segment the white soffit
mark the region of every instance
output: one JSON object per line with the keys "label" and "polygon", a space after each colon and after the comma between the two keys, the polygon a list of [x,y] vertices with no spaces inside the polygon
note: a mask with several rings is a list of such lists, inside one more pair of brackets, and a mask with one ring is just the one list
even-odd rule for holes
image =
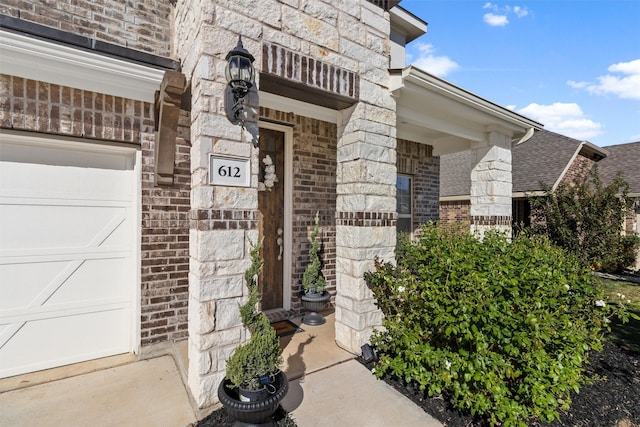
{"label": "white soffit", "polygon": [[11,32],[0,30],[0,73],[80,89],[154,103],[154,94],[158,90],[164,74],[164,70],[154,68],[39,39]]}
{"label": "white soffit", "polygon": [[259,103],[261,107],[269,108],[287,113],[290,112],[303,116],[320,120],[335,124],[337,123],[338,116],[338,112],[332,109],[308,103],[285,97],[268,92],[259,91]]}
{"label": "white soffit", "polygon": [[424,112],[430,108],[443,113],[452,120],[453,126],[457,122],[464,123],[470,121],[482,126],[499,125],[518,133],[523,133],[532,128],[539,130],[543,127],[540,123],[536,122],[463,89],[413,66],[410,66],[392,76],[391,81],[392,91],[397,92],[399,105],[405,105],[409,110],[413,109]]}

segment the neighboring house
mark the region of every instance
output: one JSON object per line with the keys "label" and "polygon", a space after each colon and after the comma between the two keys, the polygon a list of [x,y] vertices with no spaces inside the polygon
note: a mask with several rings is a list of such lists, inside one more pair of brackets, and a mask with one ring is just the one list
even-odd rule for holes
{"label": "neighboring house", "polygon": [[[609,146],[601,148],[585,141],[581,141],[549,131],[542,130],[535,133],[528,141],[516,146],[511,150],[512,158],[512,180],[513,226],[530,225],[531,208],[528,197],[543,195],[545,187],[555,190],[559,184],[585,179],[595,166],[603,183],[607,185],[613,181],[619,172],[629,185],[629,195],[636,200],[634,209],[627,218],[624,225],[624,233],[640,233],[638,226],[640,217],[640,142]],[[440,181],[440,221],[446,224],[469,223],[469,216],[472,154],[468,150],[441,156]],[[640,269],[640,253],[635,267]]]}
{"label": "neighboring house", "polygon": [[[601,161],[607,154],[607,150],[598,147],[586,141],[581,141],[549,131],[542,130],[537,132],[527,141],[514,147],[511,151],[512,157],[512,195],[513,211],[512,216],[514,225],[530,225],[530,205],[527,197],[544,194],[544,187],[555,189],[561,183],[585,178],[595,163]],[[445,223],[456,223],[469,221],[471,153],[463,151],[441,157],[441,167],[440,220]]]}
{"label": "neighboring house", "polygon": [[[426,32],[426,23],[398,6],[399,1],[331,0],[316,2],[269,0],[253,2],[159,0],[62,3],[28,0],[0,5],[0,318],[0,378],[119,353],[157,354],[175,340],[189,339],[188,386],[201,408],[217,402],[216,387],[224,375],[225,360],[246,337],[237,306],[245,297],[243,274],[249,263],[249,245],[264,238],[263,309],[272,319],[300,313],[299,291],[315,212],[321,219],[324,270],[336,314],[336,344],[356,354],[382,319],[363,278],[377,256],[388,260],[394,257],[397,228],[407,230],[438,216],[440,154],[472,149],[475,159],[471,184],[477,196],[470,199],[471,227],[477,230],[511,225],[511,190],[501,183],[511,180],[510,148],[543,126],[414,67],[405,67],[405,44]],[[225,104],[227,53],[236,46],[240,34],[245,48],[255,57],[256,83],[246,100],[242,127],[227,119]],[[261,191],[266,154],[272,158],[278,180],[270,191]]]}
{"label": "neighboring house", "polygon": [[[634,233],[640,235],[640,146],[640,142],[607,146],[606,150],[608,153],[607,157],[602,160],[597,164],[599,175],[605,185],[611,183],[619,172],[629,187],[629,191],[628,195],[635,200],[634,209],[630,212],[625,221],[624,232],[628,234]],[[635,269],[640,270],[640,251],[636,259]]]}

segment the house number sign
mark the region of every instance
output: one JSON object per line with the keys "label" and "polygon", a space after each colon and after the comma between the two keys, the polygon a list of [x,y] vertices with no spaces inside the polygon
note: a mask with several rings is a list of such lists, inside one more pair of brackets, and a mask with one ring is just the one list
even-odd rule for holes
{"label": "house number sign", "polygon": [[250,187],[250,163],[249,159],[237,158],[222,156],[210,155],[209,170],[209,183],[213,185],[217,185],[243,187]]}

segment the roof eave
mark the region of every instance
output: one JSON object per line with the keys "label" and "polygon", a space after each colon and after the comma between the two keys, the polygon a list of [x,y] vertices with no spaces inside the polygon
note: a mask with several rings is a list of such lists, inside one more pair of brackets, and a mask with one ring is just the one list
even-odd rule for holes
{"label": "roof eave", "polygon": [[[396,91],[404,86],[405,82],[409,82],[429,90],[434,91],[448,98],[475,109],[483,112],[495,118],[520,128],[525,132],[532,128],[535,130],[539,130],[543,129],[544,125],[512,111],[438,77],[422,70],[412,65],[400,70],[391,70],[392,75],[392,90]],[[394,74],[397,78],[393,79]]]}

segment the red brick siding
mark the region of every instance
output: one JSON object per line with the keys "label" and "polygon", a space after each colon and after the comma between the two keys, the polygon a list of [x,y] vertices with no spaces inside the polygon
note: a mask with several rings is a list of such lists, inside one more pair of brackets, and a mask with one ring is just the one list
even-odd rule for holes
{"label": "red brick siding", "polygon": [[104,141],[134,143],[140,145],[142,157],[141,195],[142,205],[141,244],[141,337],[143,345],[166,340],[187,337],[188,269],[190,189],[190,148],[188,144],[190,118],[185,114],[180,118],[179,136],[177,140],[174,185],[170,187],[156,187],[154,183],[154,137],[153,106],[147,103],[0,74],[0,127],[4,128],[88,138]]}
{"label": "red brick siding", "polygon": [[142,208],[141,241],[141,344],[145,345],[168,340],[175,340],[187,337],[188,285],[189,259],[189,224],[191,175],[190,170],[189,115],[184,112],[180,119],[174,170],[174,185],[167,187],[154,186],[154,138],[150,136],[142,139]]}
{"label": "red brick siding", "polygon": [[153,132],[153,106],[149,103],[67,87],[6,75],[0,75],[0,127],[8,128],[108,140],[139,143],[143,133]]}
{"label": "red brick siding", "polygon": [[414,229],[421,225],[438,219],[439,199],[439,171],[440,163],[439,158],[432,155],[433,146],[397,139],[397,173],[411,176],[413,184],[413,206],[412,208]]}
{"label": "red brick siding", "polygon": [[595,163],[595,161],[584,156],[579,154],[574,160],[568,169],[566,173],[561,182],[564,184],[569,184],[575,182],[581,182],[585,180],[592,168]]}
{"label": "red brick siding", "polygon": [[169,57],[171,53],[171,32],[173,8],[168,0],[61,0],[57,1],[43,0],[3,0],[0,13],[6,15],[71,33],[162,56]]}
{"label": "red brick siding", "polygon": [[292,309],[297,312],[302,308],[298,295],[301,288],[302,276],[309,260],[308,253],[310,246],[309,236],[313,228],[315,212],[319,211],[321,232],[323,271],[327,284],[327,289],[335,294],[336,284],[336,255],[335,232],[337,143],[337,125],[289,113],[284,113],[261,107],[260,112],[261,117],[292,125],[293,129],[293,185],[292,288]]}
{"label": "red brick siding", "polygon": [[460,200],[458,201],[444,201],[440,202],[439,212],[440,218],[440,222],[445,225],[466,224],[470,224],[470,200]]}

